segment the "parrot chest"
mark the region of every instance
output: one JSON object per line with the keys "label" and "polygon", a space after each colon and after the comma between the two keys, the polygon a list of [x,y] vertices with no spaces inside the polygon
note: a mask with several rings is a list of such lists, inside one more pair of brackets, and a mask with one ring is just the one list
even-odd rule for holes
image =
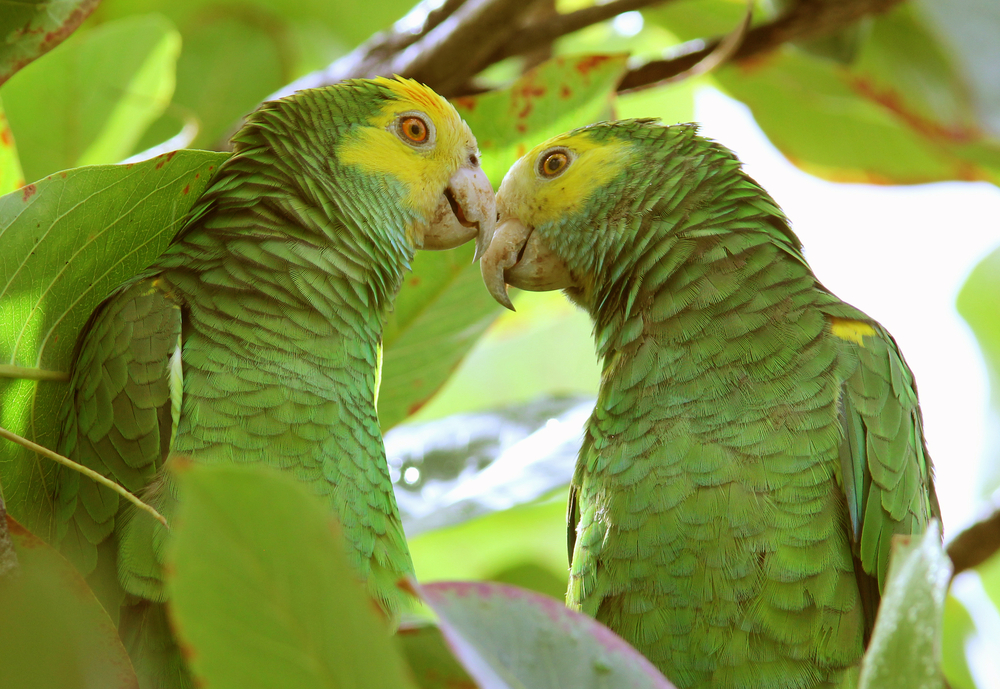
{"label": "parrot chest", "polygon": [[[633,385],[617,387],[618,379],[606,379],[588,430],[590,444],[580,460],[578,537],[571,570],[569,601],[600,619],[646,653],[680,687],[732,686],[739,668],[755,656],[802,667],[786,676],[787,686],[796,686],[794,677],[816,676],[816,638],[860,653],[857,594],[847,533],[845,503],[836,478],[840,432],[838,412],[842,365],[835,347],[823,345],[797,352],[773,352],[781,367],[763,355],[757,364],[728,364],[693,348],[658,354],[659,375],[632,376]],[[691,362],[702,365],[701,376],[689,374]],[[841,668],[848,661],[828,663]]]}

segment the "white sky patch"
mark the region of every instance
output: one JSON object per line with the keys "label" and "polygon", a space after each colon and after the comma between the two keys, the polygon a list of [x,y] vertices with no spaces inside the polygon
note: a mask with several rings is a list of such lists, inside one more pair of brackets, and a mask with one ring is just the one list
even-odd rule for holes
{"label": "white sky patch", "polygon": [[748,171],[781,205],[804,244],[806,256],[820,281],[833,292],[884,325],[894,336],[915,376],[923,412],[926,439],[936,472],[936,487],[942,509],[946,541],[983,514],[981,462],[989,449],[986,443],[989,391],[985,366],[973,334],[955,309],[955,299],[970,270],[1000,243],[1000,189],[987,183],[944,183],[910,186],[882,186],[825,182],[798,170],[771,145],[743,105],[712,89],[703,89],[696,97],[696,118],[702,125],[701,132],[736,151]]}
{"label": "white sky patch", "polygon": [[612,27],[615,32],[623,36],[628,37],[634,36],[643,30],[644,20],[642,14],[638,11],[630,11],[617,15],[612,21]]}

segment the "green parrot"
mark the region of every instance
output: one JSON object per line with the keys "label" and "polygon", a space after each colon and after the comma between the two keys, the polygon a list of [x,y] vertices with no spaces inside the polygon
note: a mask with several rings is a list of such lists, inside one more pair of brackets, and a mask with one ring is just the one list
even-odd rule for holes
{"label": "green parrot", "polygon": [[782,211],[725,147],[699,136],[695,125],[662,126],[652,119],[596,124],[555,137],[531,150],[509,170],[497,194],[498,226],[481,264],[486,285],[498,301],[510,307],[504,283],[535,291],[561,289],[590,314],[603,367],[597,405],[587,424],[569,495],[568,538],[571,565],[567,604],[600,620],[650,658],[678,688],[788,688],[851,686],[870,633],[885,579],[892,535],[920,533],[939,512],[913,377],[888,331],[826,290],[813,274]]}
{"label": "green parrot", "polygon": [[[390,480],[376,411],[383,321],[417,249],[449,249],[476,237],[479,253],[488,245],[496,220],[493,190],[480,166],[476,138],[451,105],[429,88],[408,80],[378,78],[305,91],[262,105],[235,136],[233,156],[224,162],[167,250],[147,270],[115,289],[94,311],[77,342],[68,397],[62,409],[59,452],[117,481],[169,517],[177,498],[164,464],[175,455],[206,463],[256,463],[289,472],[326,501],[340,520],[353,565],[389,619],[397,621],[406,596],[395,584],[413,569]],[[113,583],[103,597],[116,615],[115,595],[122,602],[120,630],[146,686],[174,686],[188,681],[166,627],[161,563],[167,531],[148,515],[75,472],[62,471],[55,492],[58,539],[83,572],[103,571]]]}

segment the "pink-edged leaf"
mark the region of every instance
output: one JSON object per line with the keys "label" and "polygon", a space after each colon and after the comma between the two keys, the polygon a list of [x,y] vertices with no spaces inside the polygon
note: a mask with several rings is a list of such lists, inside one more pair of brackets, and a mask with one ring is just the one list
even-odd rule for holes
{"label": "pink-edged leaf", "polygon": [[98,4],[99,0],[23,0],[19,2],[6,2],[0,17],[0,85],[26,65],[61,43],[82,23]]}
{"label": "pink-edged leaf", "polygon": [[673,689],[673,685],[641,654],[603,625],[580,613],[570,610],[552,598],[510,585],[487,582],[436,582],[415,587],[421,598],[438,615],[441,631],[456,657],[482,689],[511,689],[515,687],[538,689],[569,687],[584,689],[603,687],[642,689]]}
{"label": "pink-edged leaf", "polygon": [[0,578],[0,685],[7,689],[26,689],[30,687],[57,687],[61,689],[137,689],[138,682],[130,661],[111,619],[77,570],[53,548],[19,524],[8,515],[7,524],[19,563],[19,572]]}

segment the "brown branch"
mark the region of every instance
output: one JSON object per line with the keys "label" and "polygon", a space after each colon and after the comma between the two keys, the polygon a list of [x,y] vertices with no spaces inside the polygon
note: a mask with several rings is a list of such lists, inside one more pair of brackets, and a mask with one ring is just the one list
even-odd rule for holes
{"label": "brown branch", "polygon": [[544,22],[526,26],[519,31],[490,58],[491,64],[511,56],[527,53],[570,33],[612,18],[622,13],[664,3],[671,0],[614,0],[603,4],[590,6],[569,13],[559,14]]}
{"label": "brown branch", "polygon": [[954,568],[953,577],[963,571],[976,567],[984,562],[1000,550],[1000,508],[989,517],[969,527],[952,540],[947,549],[947,553],[953,562]]}
{"label": "brown branch", "polygon": [[[866,15],[883,13],[903,0],[801,0],[786,13],[775,20],[751,29],[730,59],[736,61],[760,55],[790,41],[810,38],[833,32],[851,25]],[[679,47],[676,56],[668,59],[652,61],[627,72],[618,88],[619,93],[645,87],[670,78],[690,69],[713,52],[722,39],[718,38],[706,43],[702,40],[691,41]]]}

